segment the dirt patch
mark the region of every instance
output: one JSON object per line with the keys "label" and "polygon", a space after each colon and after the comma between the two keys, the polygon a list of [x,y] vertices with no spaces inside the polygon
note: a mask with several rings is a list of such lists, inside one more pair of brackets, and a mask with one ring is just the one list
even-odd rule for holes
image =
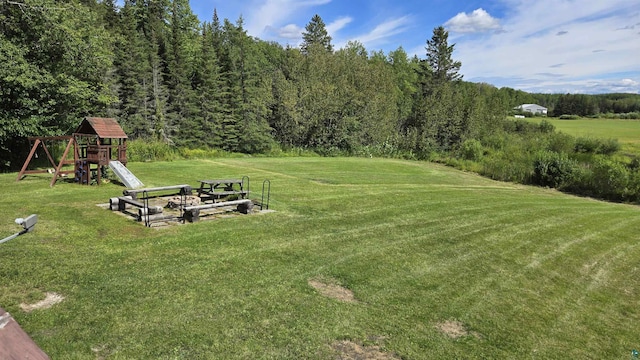
{"label": "dirt patch", "polygon": [[453,339],[456,339],[467,336],[473,336],[477,338],[481,337],[479,333],[468,330],[462,322],[455,320],[446,320],[446,321],[436,324],[436,328],[449,337]]}
{"label": "dirt patch", "polygon": [[28,304],[22,303],[19,305],[22,310],[26,312],[30,312],[37,309],[46,309],[52,307],[52,306],[61,302],[65,299],[63,296],[56,293],[51,292],[47,292],[45,299],[40,301],[33,304]]}
{"label": "dirt patch", "polygon": [[91,348],[92,352],[96,355],[96,360],[102,360],[107,359],[107,358],[111,353],[111,352],[107,346],[107,345],[103,344],[103,345],[96,346],[92,346]]}
{"label": "dirt patch", "polygon": [[354,303],[352,302],[357,302],[352,291],[339,285],[332,281],[323,281],[316,279],[310,279],[307,283],[318,291],[318,292],[324,296],[332,298],[340,301]]}
{"label": "dirt patch", "polygon": [[336,352],[336,359],[343,360],[392,360],[399,359],[401,358],[392,353],[382,351],[379,346],[363,346],[348,340],[344,340],[333,343],[331,347]]}

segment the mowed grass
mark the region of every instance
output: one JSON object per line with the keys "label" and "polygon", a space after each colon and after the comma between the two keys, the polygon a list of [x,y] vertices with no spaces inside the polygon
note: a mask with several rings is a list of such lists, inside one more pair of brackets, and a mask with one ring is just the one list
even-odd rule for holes
{"label": "mowed grass", "polygon": [[[196,186],[199,179],[250,176],[253,194],[258,197],[262,179],[271,179],[271,213],[208,221],[153,230],[96,206],[124,190],[115,184],[88,187],[63,182],[49,189],[49,178],[32,176],[16,183],[14,174],[0,175],[0,237],[18,231],[12,219],[36,212],[40,218],[35,231],[0,245],[0,306],[11,313],[42,349],[55,359],[336,359],[331,343],[345,339],[365,345],[374,345],[403,359],[488,358],[630,358],[632,349],[640,349],[640,208],[570,196],[555,191],[498,182],[430,163],[377,159],[339,158],[250,158],[129,164],[132,171],[148,186],[188,183]],[[330,279],[353,291],[357,302],[345,303],[322,295],[308,284],[309,279]],[[43,298],[46,291],[65,295],[65,300],[49,309],[22,312],[19,303],[33,303]],[[447,320],[462,323],[469,334],[453,339],[436,327]]]}
{"label": "mowed grass", "polygon": [[640,120],[604,119],[592,119],[584,118],[577,120],[563,120],[556,118],[533,118],[531,120],[539,123],[543,120],[547,120],[555,126],[557,131],[561,131],[570,135],[577,137],[586,137],[608,139],[617,139],[621,145],[621,150],[626,153],[640,156]]}

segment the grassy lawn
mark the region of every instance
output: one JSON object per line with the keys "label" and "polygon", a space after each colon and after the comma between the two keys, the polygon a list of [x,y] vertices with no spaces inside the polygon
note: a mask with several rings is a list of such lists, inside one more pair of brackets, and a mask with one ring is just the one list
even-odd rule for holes
{"label": "grassy lawn", "polygon": [[623,152],[640,156],[640,120],[602,119],[592,119],[584,118],[577,120],[561,120],[557,118],[533,118],[531,120],[539,123],[544,119],[550,122],[555,126],[557,131],[561,131],[570,135],[578,137],[610,138],[617,139],[620,143]]}
{"label": "grassy lawn", "polygon": [[[632,349],[640,349],[640,241],[640,208],[570,196],[552,190],[501,183],[435,164],[395,160],[343,158],[251,158],[129,164],[131,169],[148,187],[186,183],[196,185],[198,179],[250,176],[253,190],[259,190],[263,178],[272,180],[271,213],[235,217],[153,230],[96,206],[123,192],[115,183],[89,187],[60,182],[50,189],[48,176],[30,176],[16,183],[14,174],[0,174],[0,238],[18,231],[13,219],[37,212],[39,221],[34,232],[0,245],[0,306],[7,310],[53,359],[325,359],[337,356],[331,345],[343,339],[370,346],[405,359],[462,358],[629,358]],[[355,302],[344,302],[324,296],[308,284],[314,278],[352,290]],[[54,292],[66,298],[51,308],[24,312],[19,305],[44,299],[45,292]],[[458,338],[441,331],[440,325],[449,322],[462,327]]]}

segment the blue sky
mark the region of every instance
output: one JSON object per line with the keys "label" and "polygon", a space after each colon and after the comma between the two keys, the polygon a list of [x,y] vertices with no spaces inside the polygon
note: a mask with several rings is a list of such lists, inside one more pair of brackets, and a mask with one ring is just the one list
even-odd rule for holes
{"label": "blue sky", "polygon": [[276,41],[284,45],[298,46],[305,26],[314,14],[319,14],[327,26],[335,48],[340,48],[350,41],[360,41],[370,51],[384,50],[385,54],[402,46],[409,54],[424,58],[426,41],[431,37],[433,28],[442,25],[449,31],[449,41],[456,44],[453,58],[462,62],[461,72],[467,81],[486,82],[499,87],[505,86],[530,92],[559,93],[592,93],[621,92],[640,93],[640,0],[361,0],[190,0],[191,8],[201,21],[210,21],[215,7],[220,18],[227,18],[234,22],[242,15],[248,34],[264,40]]}

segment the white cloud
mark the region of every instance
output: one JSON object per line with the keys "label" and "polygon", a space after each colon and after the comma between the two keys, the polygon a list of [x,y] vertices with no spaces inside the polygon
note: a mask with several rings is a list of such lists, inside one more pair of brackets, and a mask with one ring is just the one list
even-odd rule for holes
{"label": "white cloud", "polygon": [[640,88],[640,83],[631,79],[622,79],[619,83],[620,86],[627,87],[631,87]]}
{"label": "white cloud", "polygon": [[389,38],[407,31],[410,24],[410,16],[401,16],[403,17],[389,19],[377,25],[370,31],[364,34],[349,37],[347,40],[339,41],[337,47],[341,47],[349,41],[357,41],[363,44],[367,48],[384,42]]}
{"label": "white cloud", "polygon": [[303,28],[298,26],[294,24],[289,24],[281,28],[276,31],[280,37],[287,39],[300,39],[304,30]]}
{"label": "white cloud", "polygon": [[[462,72],[467,80],[481,78],[512,79],[508,86],[530,91],[546,89],[557,89],[561,91],[583,87],[590,92],[607,87],[615,88],[610,79],[621,78],[619,74],[630,73],[631,77],[640,76],[640,66],[637,61],[640,51],[637,45],[640,41],[640,36],[633,31],[617,31],[622,24],[636,24],[640,18],[640,4],[635,0],[612,0],[605,2],[579,2],[564,0],[503,0],[513,5],[502,20],[504,32],[491,34],[482,38],[465,36],[458,37],[454,57],[462,62]],[[626,92],[638,92],[638,86],[632,84],[627,86],[615,85]],[[639,79],[626,79],[635,82]]]}
{"label": "white cloud", "polygon": [[499,20],[493,17],[483,9],[480,8],[475,10],[470,15],[463,12],[459,13],[444,24],[446,28],[453,32],[462,33],[469,33],[484,32],[492,30],[500,30],[500,24]]}
{"label": "white cloud", "polygon": [[247,13],[246,26],[247,31],[250,35],[263,38],[266,31],[279,27],[284,22],[297,12],[306,8],[315,6],[328,4],[332,0],[308,0],[304,1],[294,0],[263,0],[260,4],[256,4],[250,8],[254,10]]}
{"label": "white cloud", "polygon": [[346,16],[345,17],[341,17],[330,23],[330,24],[326,25],[326,29],[330,36],[332,36],[342,29],[354,20],[350,17]]}
{"label": "white cloud", "polygon": [[640,82],[630,79],[613,80],[611,79],[589,79],[587,80],[567,80],[558,82],[553,80],[545,81],[528,82],[524,81],[520,82],[519,88],[529,92],[550,93],[636,93],[640,93]]}
{"label": "white cloud", "polygon": [[[304,28],[295,24],[289,24],[285,26],[277,29],[269,27],[268,28],[272,33],[276,33],[278,37],[290,40],[296,40],[292,42],[296,45],[296,46],[300,44],[302,40],[303,33],[305,30]],[[341,17],[336,20],[327,25],[326,24],[326,29],[330,36],[332,36],[342,29],[347,25],[353,21],[353,19],[349,17]]]}

